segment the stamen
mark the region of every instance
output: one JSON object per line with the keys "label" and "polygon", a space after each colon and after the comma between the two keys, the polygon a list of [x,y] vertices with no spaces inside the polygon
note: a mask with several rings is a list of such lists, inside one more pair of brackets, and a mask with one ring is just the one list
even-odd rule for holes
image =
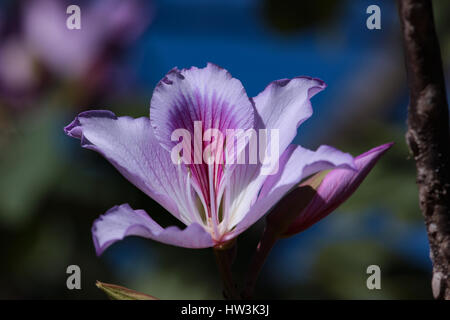
{"label": "stamen", "polygon": [[[187,199],[180,199],[181,195],[177,194],[173,195],[176,200],[178,207],[180,217],[185,223],[189,224],[193,222],[193,217],[195,220],[195,215],[193,214],[192,205],[192,196],[190,193],[191,188],[190,187],[190,179],[189,174],[186,180],[186,186],[188,192],[186,192]],[[178,160],[177,169],[178,181],[183,181],[183,173],[182,171],[181,156]]]}
{"label": "stamen", "polygon": [[[188,173],[188,177],[186,181],[186,189],[189,190],[188,200],[188,204],[190,208],[189,212],[193,213],[190,216],[198,223],[202,225],[206,223],[206,219],[202,216],[200,211],[202,208],[198,206],[195,205],[193,201],[193,196],[191,186],[191,173],[189,167],[187,167]],[[195,212],[197,212],[200,214],[195,214]],[[198,195],[197,198],[198,200]]]}
{"label": "stamen", "polygon": [[210,206],[211,214],[210,216],[212,220],[213,229],[213,238],[215,238],[214,236],[219,234],[218,233],[218,214],[216,204],[216,194],[214,186],[214,173],[213,173],[215,166],[215,164],[209,165],[208,166],[209,190],[210,188]]}
{"label": "stamen", "polygon": [[[201,190],[200,190],[198,185],[192,179],[192,186],[197,195],[197,199],[199,199],[203,207],[203,213],[205,213],[205,218],[202,217],[200,210],[197,210],[199,216],[205,226],[206,227],[211,230],[212,230],[211,224],[210,223],[208,219],[209,218],[208,213],[208,206],[207,206],[205,198]],[[206,222],[206,226],[205,224]]]}

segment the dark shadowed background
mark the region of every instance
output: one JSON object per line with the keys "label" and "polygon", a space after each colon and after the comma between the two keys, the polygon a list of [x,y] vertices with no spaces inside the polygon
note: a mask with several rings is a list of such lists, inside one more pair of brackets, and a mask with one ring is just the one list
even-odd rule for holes
{"label": "dark shadowed background", "polygon": [[[134,208],[143,208],[164,226],[179,223],[157,204],[128,182],[100,155],[79,147],[79,142],[64,135],[63,128],[81,111],[89,109],[111,109],[118,115],[147,116],[153,87],[173,67],[205,66],[207,62],[213,62],[229,70],[233,76],[241,80],[249,96],[255,96],[272,80],[303,75],[321,78],[329,87],[313,99],[314,116],[300,127],[295,142],[309,148],[329,144],[356,155],[386,142],[395,141],[396,145],[383,157],[356,193],[334,213],[301,234],[279,242],[270,255],[257,287],[256,298],[293,299],[388,299],[431,298],[430,281],[431,269],[426,232],[418,206],[414,164],[408,153],[404,139],[407,99],[404,65],[395,1],[321,1],[238,0],[70,1],[52,0],[4,1],[0,2],[0,299],[96,299],[105,297],[95,286],[95,280],[122,285],[165,299],[204,299],[221,298],[220,282],[211,249],[192,250],[169,246],[138,238],[128,238],[112,246],[100,258],[95,255],[90,229],[94,219],[116,204],[129,203]],[[450,71],[450,2],[436,1],[434,5],[445,68]],[[262,221],[239,237],[237,263],[233,266],[237,279],[242,280],[251,252],[255,248],[262,226]],[[66,267],[72,264],[80,265],[82,273],[82,290],[66,289]],[[81,7],[82,30],[66,30],[66,8],[71,3]],[[382,273],[381,290],[368,290],[366,268],[372,264],[380,265]],[[381,7],[381,30],[368,30],[366,9],[371,3]]]}

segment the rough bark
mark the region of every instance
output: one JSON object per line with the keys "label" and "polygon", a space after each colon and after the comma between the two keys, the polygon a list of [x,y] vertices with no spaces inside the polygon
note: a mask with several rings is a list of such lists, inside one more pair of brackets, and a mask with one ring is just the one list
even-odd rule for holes
{"label": "rough bark", "polygon": [[450,177],[450,142],[448,106],[439,44],[434,25],[432,6],[430,0],[398,0],[406,60],[410,98],[408,113],[408,125],[406,140],[416,163],[417,173],[417,182],[419,190],[419,204],[425,220],[430,247],[430,257],[433,263],[432,290],[435,299],[450,299]]}

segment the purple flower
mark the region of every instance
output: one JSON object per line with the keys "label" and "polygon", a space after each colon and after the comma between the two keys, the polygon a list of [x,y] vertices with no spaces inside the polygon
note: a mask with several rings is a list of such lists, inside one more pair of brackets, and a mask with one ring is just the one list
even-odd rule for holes
{"label": "purple flower", "polygon": [[0,99],[4,96],[10,100],[20,100],[36,88],[37,82],[37,76],[33,69],[33,59],[27,49],[20,40],[14,37],[10,37],[6,39],[3,39],[0,48]]}
{"label": "purple flower", "polygon": [[278,234],[278,236],[291,236],[304,230],[325,217],[333,211],[353,194],[383,154],[392,147],[393,143],[388,143],[374,148],[360,155],[355,158],[356,171],[337,168],[330,171],[319,172],[302,183],[294,189],[284,198],[278,204],[271,213],[267,217],[268,228]]}
{"label": "purple flower", "polygon": [[[162,228],[142,210],[134,210],[127,204],[113,207],[95,221],[92,229],[97,255],[101,253],[113,243],[131,235],[145,237],[168,244],[191,248],[202,248],[222,245],[235,238],[263,216],[286,194],[303,179],[319,171],[338,168],[352,171],[356,169],[352,156],[328,146],[321,146],[315,152],[291,143],[300,124],[312,115],[311,98],[326,87],[321,80],[306,77],[278,80],[271,83],[256,97],[249,99],[240,81],[234,78],[225,70],[213,64],[208,64],[205,68],[173,69],[156,86],[150,103],[150,118],[117,117],[111,111],[90,111],[79,114],[64,130],[68,135],[80,139],[83,147],[97,151],[115,166],[125,177],[187,226],[184,230],[174,227]],[[201,122],[203,133],[212,128],[224,133],[229,129],[277,130],[279,139],[268,138],[262,143],[269,151],[275,144],[280,154],[279,161],[270,164],[270,168],[275,174],[263,174],[265,162],[236,164],[173,163],[170,152],[178,142],[172,140],[172,133],[178,129],[183,129],[195,136],[195,122]]]}
{"label": "purple flower", "polygon": [[81,30],[69,30],[66,26],[66,19],[70,16],[65,12],[70,2],[58,0],[37,0],[28,2],[24,7],[22,25],[24,41],[29,50],[53,72],[61,76],[71,78],[78,78],[87,74],[101,59],[105,49],[112,44],[118,45],[129,42],[142,32],[150,21],[151,17],[145,14],[143,3],[136,0],[121,0],[93,1],[80,5],[81,13]]}
{"label": "purple flower", "polygon": [[[97,94],[109,86],[116,88],[124,81],[129,70],[117,60],[119,54],[139,36],[152,21],[154,13],[152,1],[128,0],[85,1],[80,4],[81,29],[68,30],[65,22],[69,16],[65,11],[72,2],[61,0],[36,0],[23,2],[19,7],[18,23],[14,14],[6,15],[0,11],[0,102],[15,108],[22,108],[33,105],[33,101],[46,86],[50,84],[48,74],[63,80],[74,80],[83,84],[83,91],[86,96]],[[111,77],[111,74],[121,73],[119,77]],[[17,26],[13,28],[4,28],[4,25]],[[4,22],[8,17],[11,21]]]}

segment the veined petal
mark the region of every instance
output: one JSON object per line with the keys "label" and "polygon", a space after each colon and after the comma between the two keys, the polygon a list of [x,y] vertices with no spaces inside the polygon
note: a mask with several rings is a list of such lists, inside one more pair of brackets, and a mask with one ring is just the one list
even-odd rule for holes
{"label": "veined petal", "polygon": [[303,179],[316,172],[330,169],[338,167],[355,170],[354,158],[349,154],[328,146],[321,146],[315,151],[309,150],[297,145],[290,145],[280,158],[278,173],[267,177],[256,201],[245,216],[242,221],[238,223],[232,234],[236,235],[241,233],[258,220],[274,206],[291,188]]}
{"label": "veined petal", "polygon": [[128,117],[116,117],[114,113],[105,110],[101,111],[89,111],[79,114],[71,124],[65,127],[65,131],[69,136],[80,139],[83,147],[99,152],[120,171],[122,175],[145,193],[161,204],[164,208],[186,224],[196,221],[195,211],[191,207],[191,191],[186,170],[183,166],[173,164],[169,152],[162,148],[155,137],[149,119],[144,117],[136,119]]}
{"label": "veined petal", "polygon": [[210,247],[214,245],[210,234],[206,232],[202,226],[197,223],[192,223],[182,231],[178,227],[172,226],[167,228],[163,228],[152,219],[148,215],[144,210],[134,210],[127,204],[113,207],[95,221],[92,228],[92,234],[97,255],[101,254],[112,244],[128,236],[138,236],[158,241],[167,244],[188,248],[203,248]]}
{"label": "veined petal", "polygon": [[247,96],[244,88],[239,80],[234,78],[225,70],[209,62],[206,67],[200,69],[195,67],[179,70],[174,68],[160,81],[155,89],[151,100],[150,111],[151,124],[155,130],[155,135],[166,149],[170,151],[179,141],[171,141],[171,136],[174,130],[182,128],[188,130],[194,138],[194,121],[201,121],[203,131],[212,128],[220,130],[225,134],[225,129],[244,129],[253,128],[254,120],[254,110],[250,100]]}
{"label": "veined petal", "polygon": [[[318,187],[314,187],[317,191],[307,206],[303,209],[299,210],[297,217],[284,234],[286,237],[302,231],[306,229],[326,216],[333,211],[353,194],[374,166],[379,159],[386,151],[392,147],[393,143],[388,143],[372,149],[367,152],[355,157],[356,171],[343,169],[334,169],[327,173]],[[302,196],[300,190],[296,196],[297,198]],[[296,210],[293,204],[292,210]],[[299,186],[304,186],[307,184],[302,184]]]}
{"label": "veined petal", "polygon": [[[254,127],[254,108],[240,81],[234,78],[225,70],[209,62],[206,67],[201,69],[194,67],[182,70],[172,69],[159,83],[155,89],[152,97],[150,109],[150,120],[155,132],[156,137],[164,148],[171,151],[180,141],[172,141],[172,135],[176,130],[183,129],[189,133],[192,142],[188,144],[192,151],[188,160],[194,186],[205,207],[206,212],[213,225],[218,226],[217,215],[220,199],[216,198],[223,186],[224,167],[218,163],[228,151],[224,150],[224,143],[228,135],[227,129],[246,130]],[[218,144],[211,155],[216,161],[213,167],[207,165],[204,157],[205,145],[209,143],[202,140],[209,129],[217,130],[223,136],[221,141],[217,137],[211,138]]]}

